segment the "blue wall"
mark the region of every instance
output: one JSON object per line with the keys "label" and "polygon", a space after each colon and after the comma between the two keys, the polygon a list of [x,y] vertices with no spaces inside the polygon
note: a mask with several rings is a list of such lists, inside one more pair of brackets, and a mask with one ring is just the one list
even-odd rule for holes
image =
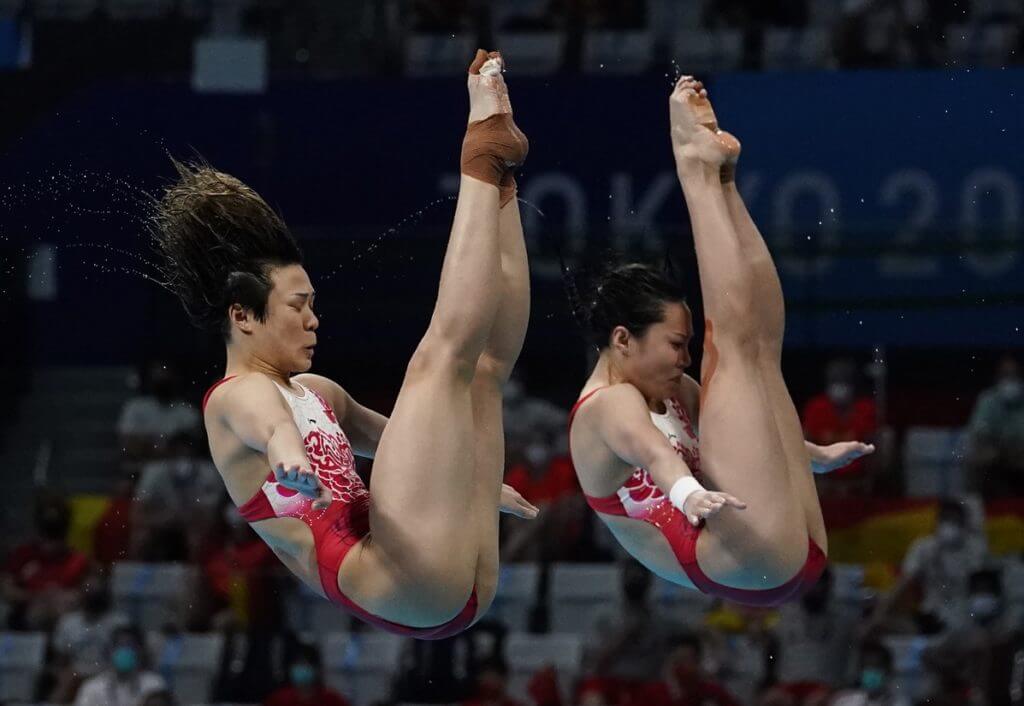
{"label": "blue wall", "polygon": [[[1024,306],[1024,269],[1019,242],[1024,180],[1023,70],[955,72],[878,72],[721,75],[708,81],[721,123],[744,141],[740,185],[780,264],[789,307],[789,345],[1017,345]],[[309,263],[320,278],[342,264],[346,280],[360,277],[369,265],[349,258],[383,233],[390,240],[419,238],[427,251],[442,249],[467,105],[462,80],[384,80],[274,85],[261,97],[200,96],[177,84],[105,85],[80,93],[0,155],[0,180],[11,188],[1,200],[4,233],[25,242],[102,242],[145,255],[140,196],[171,178],[166,152],[187,156],[193,149],[260,189],[304,237],[321,239],[334,260]],[[670,244],[683,253],[693,252],[667,138],[668,78],[510,78],[519,123],[531,138],[531,155],[521,180],[521,195],[544,213],[524,209],[536,278],[554,278],[554,240],[573,255],[606,244],[658,256]],[[111,320],[111,309],[129,322],[163,308],[162,294],[141,280],[96,268],[103,260],[132,264],[125,256],[91,247],[60,250],[60,299],[38,306],[49,322],[39,344],[40,357],[134,358],[138,334]],[[397,261],[388,270],[387,286],[424,294],[438,274]],[[553,285],[534,311],[563,326],[563,308]],[[81,329],[91,332],[70,351],[55,331]],[[180,320],[164,322],[173,332],[185,324]]]}

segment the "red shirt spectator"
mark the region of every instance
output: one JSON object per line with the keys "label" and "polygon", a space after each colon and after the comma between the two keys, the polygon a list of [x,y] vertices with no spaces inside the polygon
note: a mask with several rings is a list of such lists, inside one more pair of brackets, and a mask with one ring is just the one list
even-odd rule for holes
{"label": "red shirt spectator", "polygon": [[688,684],[684,692],[674,689],[664,682],[651,683],[632,691],[627,691],[624,695],[623,706],[740,706],[739,702],[723,687],[711,681],[700,679]]}
{"label": "red shirt spectator", "polygon": [[574,469],[567,455],[553,457],[547,464],[544,471],[539,476],[532,473],[525,463],[520,463],[511,467],[506,475],[505,482],[513,487],[525,498],[534,504],[549,503],[580,492]]}
{"label": "red shirt spectator", "polygon": [[74,589],[80,586],[88,570],[88,560],[86,556],[63,544],[55,546],[48,546],[45,541],[24,544],[16,548],[11,554],[6,564],[5,571],[10,575],[16,587],[36,594],[49,588]]}
{"label": "red shirt spectator", "polygon": [[[869,398],[859,398],[844,406],[837,405],[826,392],[809,400],[804,407],[803,416],[803,424],[806,438],[815,444],[826,445],[842,441],[870,441],[875,435],[877,428],[875,402]],[[847,475],[856,473],[863,469],[864,459],[857,459],[845,467],[833,472],[837,475]]]}
{"label": "red shirt spectator", "polygon": [[320,686],[310,689],[302,689],[289,685],[281,688],[271,694],[264,702],[264,706],[350,706],[349,702],[339,694],[324,686]]}

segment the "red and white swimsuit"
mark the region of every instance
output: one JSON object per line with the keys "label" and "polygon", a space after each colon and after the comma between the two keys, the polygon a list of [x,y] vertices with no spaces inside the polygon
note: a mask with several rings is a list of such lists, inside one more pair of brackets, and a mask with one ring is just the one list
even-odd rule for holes
{"label": "red and white swimsuit", "polygon": [[[441,639],[461,632],[471,624],[477,612],[477,595],[474,589],[464,609],[451,621],[432,628],[414,628],[391,622],[365,611],[342,593],[338,585],[338,571],[348,551],[369,533],[369,492],[356,472],[354,456],[349,441],[340,426],[332,408],[316,391],[295,382],[304,392],[301,397],[281,385],[276,386],[292,410],[294,420],[302,436],[311,468],[332,494],[333,502],[325,510],[313,510],[311,498],[277,483],[272,470],[254,496],[239,508],[240,513],[249,523],[276,517],[294,517],[304,522],[312,531],[322,589],[330,601],[343,607],[362,620],[390,632],[420,639]],[[230,376],[213,384],[203,397],[203,411],[212,391],[235,376]]]}
{"label": "red and white swimsuit", "polygon": [[[815,584],[823,572],[828,559],[810,536],[808,557],[800,572],[789,581],[775,588],[763,590],[739,589],[721,585],[711,580],[699,567],[696,556],[696,542],[705,522],[694,527],[656,485],[647,470],[638,467],[616,494],[605,497],[584,496],[589,504],[597,513],[625,517],[646,522],[658,528],[668,541],[681,567],[695,587],[702,592],[734,602],[753,606],[772,607],[796,598]],[[683,405],[677,399],[666,399],[664,415],[651,412],[652,421],[667,438],[697,479],[701,476],[698,434]],[[584,403],[603,388],[598,388],[580,398],[572,408],[569,418],[570,427],[577,412]]]}

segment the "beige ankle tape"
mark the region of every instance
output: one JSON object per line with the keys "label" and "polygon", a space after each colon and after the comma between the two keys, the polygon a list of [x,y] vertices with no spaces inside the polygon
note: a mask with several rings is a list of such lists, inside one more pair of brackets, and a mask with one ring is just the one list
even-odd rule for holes
{"label": "beige ankle tape", "polygon": [[497,187],[501,192],[500,205],[504,205],[515,196],[514,171],[525,160],[529,146],[527,138],[518,128],[509,113],[498,113],[469,125],[463,142],[461,160],[461,173]]}

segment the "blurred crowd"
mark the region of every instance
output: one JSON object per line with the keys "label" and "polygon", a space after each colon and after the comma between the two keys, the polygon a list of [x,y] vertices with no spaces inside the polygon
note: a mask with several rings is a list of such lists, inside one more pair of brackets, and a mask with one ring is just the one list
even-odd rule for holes
{"label": "blurred crowd", "polygon": [[[476,0],[385,0],[373,3],[260,0],[220,0],[213,2],[75,0],[63,3],[25,0],[7,4],[0,14],[33,24],[36,37],[32,62],[40,66],[74,65],[76,71],[131,75],[137,72],[187,73],[191,68],[191,42],[199,36],[242,36],[266,38],[269,69],[279,75],[343,76],[436,73],[439,57],[449,53],[446,46],[429,38],[456,40],[452,60],[461,68],[466,46],[500,46],[532,73],[614,70],[621,61],[628,74],[669,72],[676,61],[686,70],[782,68],[833,68],[1002,66],[1021,63],[1024,19],[1020,3],[1013,0],[786,0],[767,3],[754,0],[677,1],[669,0],[543,0],[487,2]],[[78,40],[83,22],[89,23],[89,52]],[[130,63],[122,59],[141,47],[144,38],[147,50]],[[589,40],[595,39],[594,61],[590,61]],[[694,54],[691,42],[705,47]]]}
{"label": "blurred crowd", "polygon": [[[1013,557],[992,556],[985,530],[984,501],[1021,495],[1024,434],[1024,383],[1018,361],[1008,356],[999,361],[991,387],[981,391],[964,432],[965,492],[938,503],[933,528],[917,538],[888,574],[868,567],[834,567],[811,593],[779,610],[752,609],[716,602],[701,604],[699,613],[677,613],[658,601],[653,575],[625,556],[583,501],[567,452],[566,410],[532,394],[515,378],[506,392],[507,481],[542,510],[538,521],[503,518],[502,563],[528,562],[541,566],[541,578],[525,629],[541,635],[552,630],[548,598],[550,570],[564,562],[609,562],[619,566],[618,600],[588,616],[581,673],[560,690],[554,668],[538,668],[526,690],[534,706],[608,706],[738,704],[769,706],[941,704],[995,705],[1024,703],[1024,588]],[[296,591],[296,582],[230,504],[207,452],[199,410],[186,393],[174,365],[162,361],[148,367],[139,393],[125,404],[116,425],[123,456],[112,494],[87,522],[74,498],[41,491],[34,510],[34,525],[0,563],[0,619],[8,631],[47,635],[45,667],[33,686],[37,700],[55,703],[149,705],[176,703],[159,655],[131,609],[113,600],[116,566],[124,561],[192,566],[195,578],[159,631],[164,641],[188,632],[224,635],[224,649],[211,686],[212,702],[275,704],[347,704],[345,698],[327,687],[317,641],[290,623],[287,602],[321,600]],[[822,445],[852,438],[879,443],[879,453],[819,480],[823,500],[859,502],[887,488],[895,451],[884,449],[885,425],[876,404],[878,379],[847,358],[828,363],[820,391],[801,404],[806,437]],[[482,706],[513,706],[503,645],[510,628],[492,618],[445,642],[407,644],[391,689],[394,702],[426,700]]]}

